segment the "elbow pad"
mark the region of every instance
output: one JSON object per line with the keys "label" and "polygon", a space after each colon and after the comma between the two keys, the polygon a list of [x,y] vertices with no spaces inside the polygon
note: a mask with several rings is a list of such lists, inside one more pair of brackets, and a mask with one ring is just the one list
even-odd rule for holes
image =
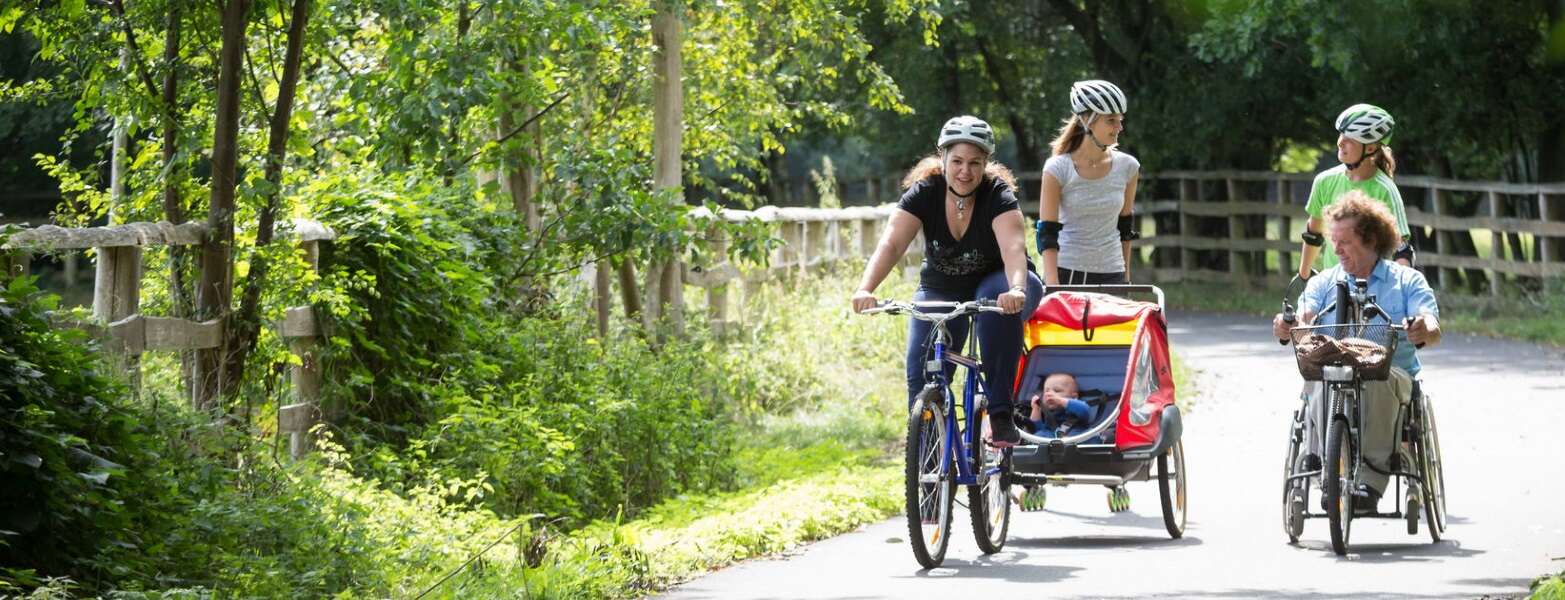
{"label": "elbow pad", "polygon": [[1058,241],[1059,232],[1063,229],[1063,224],[1056,221],[1038,221],[1036,227],[1036,241],[1038,250],[1040,254],[1044,251],[1050,249],[1058,250],[1060,247]]}
{"label": "elbow pad", "polygon": [[1409,266],[1413,265],[1415,260],[1416,252],[1410,241],[1404,241],[1402,245],[1393,253],[1392,260],[1404,259],[1408,261]]}
{"label": "elbow pad", "polygon": [[1133,228],[1135,221],[1135,215],[1122,215],[1118,217],[1117,226],[1121,241],[1129,241],[1139,239],[1140,235],[1139,231],[1135,231]]}
{"label": "elbow pad", "polygon": [[1306,230],[1301,233],[1301,237],[1305,244],[1315,247],[1321,247],[1324,241],[1324,237],[1322,234]]}

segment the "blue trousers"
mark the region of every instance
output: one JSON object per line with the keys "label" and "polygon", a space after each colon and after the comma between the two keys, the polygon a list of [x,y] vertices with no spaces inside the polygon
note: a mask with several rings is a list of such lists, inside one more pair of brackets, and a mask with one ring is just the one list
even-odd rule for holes
{"label": "blue trousers", "polygon": [[[976,316],[983,375],[991,414],[1005,414],[1012,409],[1012,389],[1023,344],[1023,322],[1033,314],[1042,297],[1043,283],[1036,274],[1029,271],[1025,304],[1021,312],[1014,314],[982,313]],[[932,323],[910,318],[908,348],[906,358],[906,373],[909,407],[926,383],[925,363],[933,354]],[[948,301],[959,302],[980,299],[996,299],[1011,288],[1002,269],[986,276],[974,290],[966,292],[932,289],[921,286],[913,295],[914,301]],[[958,319],[947,323],[951,339],[946,351],[961,352],[967,339],[970,320]],[[947,363],[945,367],[946,378],[952,377],[956,365]]]}

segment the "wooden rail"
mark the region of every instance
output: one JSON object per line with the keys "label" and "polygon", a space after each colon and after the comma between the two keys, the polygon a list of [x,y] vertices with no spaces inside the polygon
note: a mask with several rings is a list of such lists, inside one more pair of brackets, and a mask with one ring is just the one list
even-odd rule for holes
{"label": "wooden rail", "polygon": [[[192,246],[204,243],[207,232],[206,224],[197,222],[179,224],[163,223],[132,223],[108,227],[66,228],[48,225],[18,231],[1,248],[7,258],[6,276],[27,275],[32,254],[97,248],[99,265],[94,289],[93,322],[78,325],[98,337],[133,387],[139,387],[139,358],[147,351],[187,351],[221,347],[224,331],[222,318],[199,322],[180,318],[142,315],[140,300],[143,248],[162,246]],[[318,355],[320,331],[311,306],[287,308],[284,320],[276,326],[301,363],[293,367],[292,377],[296,394],[295,403],[279,408],[279,431],[290,434],[290,455],[297,457],[310,450],[309,430],[320,419],[319,396],[321,377]],[[277,240],[295,242],[313,268],[319,270],[319,242],[335,239],[333,230],[312,220],[294,219],[290,227],[280,228]]]}
{"label": "wooden rail", "polygon": [[[731,318],[729,284],[735,280],[743,280],[746,298],[754,297],[760,284],[778,274],[807,275],[810,271],[845,261],[861,261],[871,255],[895,206],[888,205],[829,209],[766,206],[754,211],[721,209],[716,215],[704,208],[693,209],[690,214],[697,221],[719,218],[729,222],[757,221],[772,224],[783,243],[774,249],[764,270],[743,270],[725,260],[727,241],[716,234],[708,236],[710,264],[686,265],[684,283],[707,289],[709,324],[718,334],[735,328],[735,320]],[[904,267],[917,266],[922,258],[923,244],[921,235],[911,243],[902,263]]]}
{"label": "wooden rail", "polygon": [[[1308,218],[1303,210],[1315,175],[1249,171],[1170,171],[1143,175],[1137,210],[1141,231],[1150,233],[1133,246],[1154,248],[1150,275],[1159,281],[1251,281],[1272,285],[1286,281],[1296,269],[1300,243],[1294,231]],[[1417,176],[1399,176],[1395,180],[1404,199],[1407,220],[1418,248],[1417,264],[1436,285],[1447,287],[1461,285],[1494,293],[1516,280],[1565,277],[1565,183],[1531,184],[1455,180]],[[1487,235],[1488,251],[1474,256],[1458,254],[1460,235],[1477,242],[1477,235]],[[1469,208],[1464,215],[1453,214],[1459,204]],[[1039,173],[1024,173],[1021,178],[1037,180]]]}

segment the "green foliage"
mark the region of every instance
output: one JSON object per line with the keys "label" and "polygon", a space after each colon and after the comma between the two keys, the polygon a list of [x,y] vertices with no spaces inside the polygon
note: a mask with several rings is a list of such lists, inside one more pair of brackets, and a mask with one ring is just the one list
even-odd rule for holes
{"label": "green foliage", "polygon": [[137,433],[137,417],[124,409],[123,390],[103,374],[104,364],[90,351],[86,336],[78,330],[54,330],[46,314],[53,306],[54,298],[38,294],[30,278],[11,279],[0,293],[0,422],[0,490],[0,565],[0,581],[34,582],[32,573],[75,573],[94,578],[110,574],[113,563],[103,558],[120,555],[142,543],[130,530],[140,504],[133,470],[142,464],[145,440]]}

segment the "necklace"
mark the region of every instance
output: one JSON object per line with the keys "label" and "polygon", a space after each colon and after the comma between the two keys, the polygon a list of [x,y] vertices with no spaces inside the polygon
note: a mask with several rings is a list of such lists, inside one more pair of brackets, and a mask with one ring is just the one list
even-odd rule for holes
{"label": "necklace", "polygon": [[955,189],[948,186],[950,193],[955,196],[956,211],[959,218],[964,216],[964,213],[967,207],[967,202],[976,194],[977,190],[975,189],[964,195],[956,191]]}

